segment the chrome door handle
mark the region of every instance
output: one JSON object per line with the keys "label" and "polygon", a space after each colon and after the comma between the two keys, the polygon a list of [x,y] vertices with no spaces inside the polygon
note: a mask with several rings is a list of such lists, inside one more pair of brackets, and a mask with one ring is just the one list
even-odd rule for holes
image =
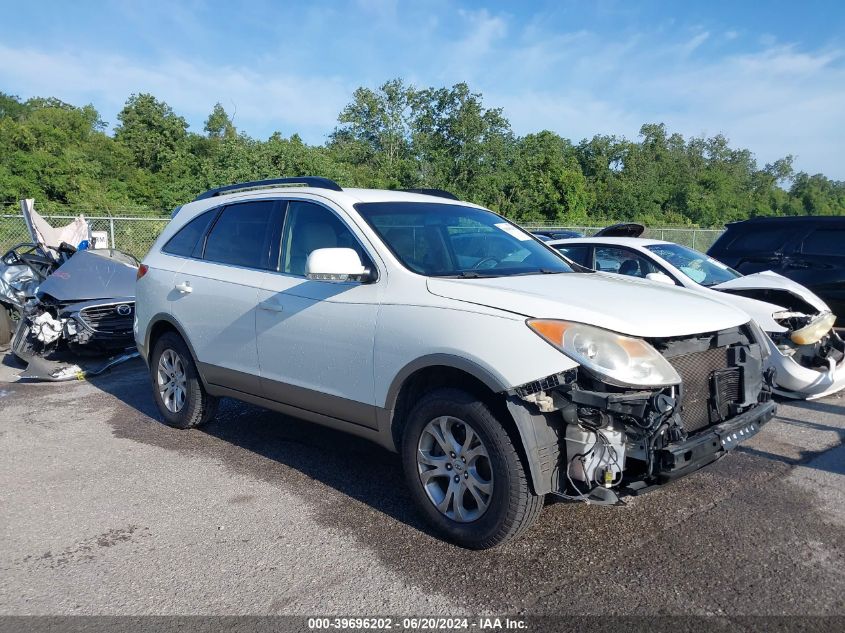
{"label": "chrome door handle", "polygon": [[183,282],[175,285],[175,289],[181,293],[187,294],[192,292],[192,288],[188,282]]}

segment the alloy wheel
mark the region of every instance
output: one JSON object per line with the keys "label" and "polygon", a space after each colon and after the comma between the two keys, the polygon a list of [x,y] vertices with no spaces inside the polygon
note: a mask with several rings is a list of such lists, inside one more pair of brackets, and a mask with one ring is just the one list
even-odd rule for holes
{"label": "alloy wheel", "polygon": [[157,374],[157,383],[160,396],[167,410],[173,413],[177,413],[184,407],[187,393],[187,378],[184,365],[178,353],[171,349],[165,349],[161,355],[158,363]]}
{"label": "alloy wheel", "polygon": [[488,508],[492,499],[493,485],[492,467],[488,451],[480,437],[467,422],[451,416],[441,416],[430,421],[423,430],[418,443],[417,462],[419,477],[428,498],[441,514],[457,522],[466,523],[479,519]]}

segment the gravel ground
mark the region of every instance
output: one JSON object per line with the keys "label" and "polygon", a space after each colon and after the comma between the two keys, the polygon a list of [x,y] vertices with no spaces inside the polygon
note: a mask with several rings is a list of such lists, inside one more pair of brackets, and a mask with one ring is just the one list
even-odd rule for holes
{"label": "gravel ground", "polygon": [[845,615],[845,398],[835,396],[814,403],[781,403],[778,417],[747,444],[709,468],[615,508],[558,503],[547,506],[535,527],[520,540],[491,551],[470,553],[432,537],[411,506],[396,456],[362,440],[234,401],[223,401],[218,419],[202,430],[180,431],[161,425],[151,399],[144,365],[137,359],[91,381],[56,384],[14,383],[15,368],[6,360],[0,377],[0,614],[343,614],[446,615],[492,613],[531,615],[576,614]]}

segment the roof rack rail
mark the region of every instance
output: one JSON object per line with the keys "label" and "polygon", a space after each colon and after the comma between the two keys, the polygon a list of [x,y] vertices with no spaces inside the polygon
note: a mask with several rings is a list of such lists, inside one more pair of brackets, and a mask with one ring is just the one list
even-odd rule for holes
{"label": "roof rack rail", "polygon": [[433,188],[412,188],[410,189],[403,189],[399,191],[410,193],[414,193],[445,198],[455,200],[460,200],[455,194],[445,190]]}
{"label": "roof rack rail", "polygon": [[224,186],[209,190],[197,196],[194,201],[206,199],[218,196],[228,192],[277,185],[305,185],[309,187],[327,189],[335,191],[342,191],[342,188],[335,182],[327,178],[310,176],[302,176],[298,177],[278,178],[238,183]]}

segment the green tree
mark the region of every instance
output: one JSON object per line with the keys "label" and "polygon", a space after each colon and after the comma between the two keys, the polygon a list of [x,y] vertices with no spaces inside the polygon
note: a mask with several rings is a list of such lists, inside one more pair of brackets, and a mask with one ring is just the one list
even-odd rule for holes
{"label": "green tree", "polygon": [[166,163],[173,158],[179,145],[186,139],[188,125],[185,119],[175,114],[170,106],[149,94],[132,94],[124,107],[118,115],[119,125],[115,130],[115,140],[129,149],[132,153],[138,167],[155,172],[161,170]]}
{"label": "green tree", "polygon": [[497,209],[506,205],[507,199],[503,192],[509,161],[514,148],[514,139],[509,123],[499,108],[485,109],[480,94],[471,92],[466,83],[459,83],[450,88],[430,88],[416,92],[412,108],[412,119],[411,123],[413,150],[418,166],[418,179],[422,186],[450,189],[462,196]]}
{"label": "green tree", "polygon": [[412,106],[417,94],[414,88],[406,85],[401,79],[393,79],[383,84],[376,90],[360,87],[354,92],[352,102],[343,108],[338,118],[340,125],[331,135],[330,147],[347,161],[368,168],[371,181],[385,187],[412,187],[414,175],[411,157],[411,124]]}
{"label": "green tree", "polygon": [[516,141],[514,160],[509,171],[512,175],[509,204],[506,210],[509,215],[522,221],[531,222],[580,223],[585,221],[590,199],[586,180],[576,159],[574,149],[570,142],[549,131],[544,131],[537,134],[530,134]]}
{"label": "green tree", "polygon": [[205,121],[204,134],[189,133],[186,121],[163,102],[148,94],[132,94],[120,114],[113,138],[93,105],[77,107],[57,99],[36,97],[25,101],[0,91],[0,200],[8,204],[22,197],[34,197],[44,207],[91,212],[132,208],[160,214],[213,186],[273,176],[324,175],[348,186],[393,188],[430,187],[449,189],[464,199],[482,204],[520,221],[599,225],[622,220],[635,220],[654,225],[681,224],[719,226],[728,221],[759,215],[845,214],[845,184],[818,174],[794,173],[791,155],[759,168],[749,150],[735,147],[723,136],[685,138],[657,122],[644,125],[637,140],[598,134],[575,145],[549,130],[515,137],[502,110],[485,106],[482,96],[465,84],[419,89],[394,78],[375,89],[359,88],[338,116],[338,126],[325,145],[308,145],[296,134],[286,137],[276,132],[266,141],[239,134],[226,110],[218,103]]}
{"label": "green tree", "polygon": [[9,118],[15,120],[21,119],[29,110],[28,106],[20,101],[19,97],[15,95],[10,95],[0,91],[0,119],[5,118]]}
{"label": "green tree", "polygon": [[845,215],[845,182],[839,182],[833,181],[821,174],[816,174],[811,176],[804,172],[800,172],[796,175],[790,191],[791,195],[799,205],[799,212],[808,215]]}
{"label": "green tree", "polygon": [[220,103],[217,102],[205,122],[204,129],[209,138],[215,139],[226,138],[230,138],[236,136],[236,130],[231,118]]}

